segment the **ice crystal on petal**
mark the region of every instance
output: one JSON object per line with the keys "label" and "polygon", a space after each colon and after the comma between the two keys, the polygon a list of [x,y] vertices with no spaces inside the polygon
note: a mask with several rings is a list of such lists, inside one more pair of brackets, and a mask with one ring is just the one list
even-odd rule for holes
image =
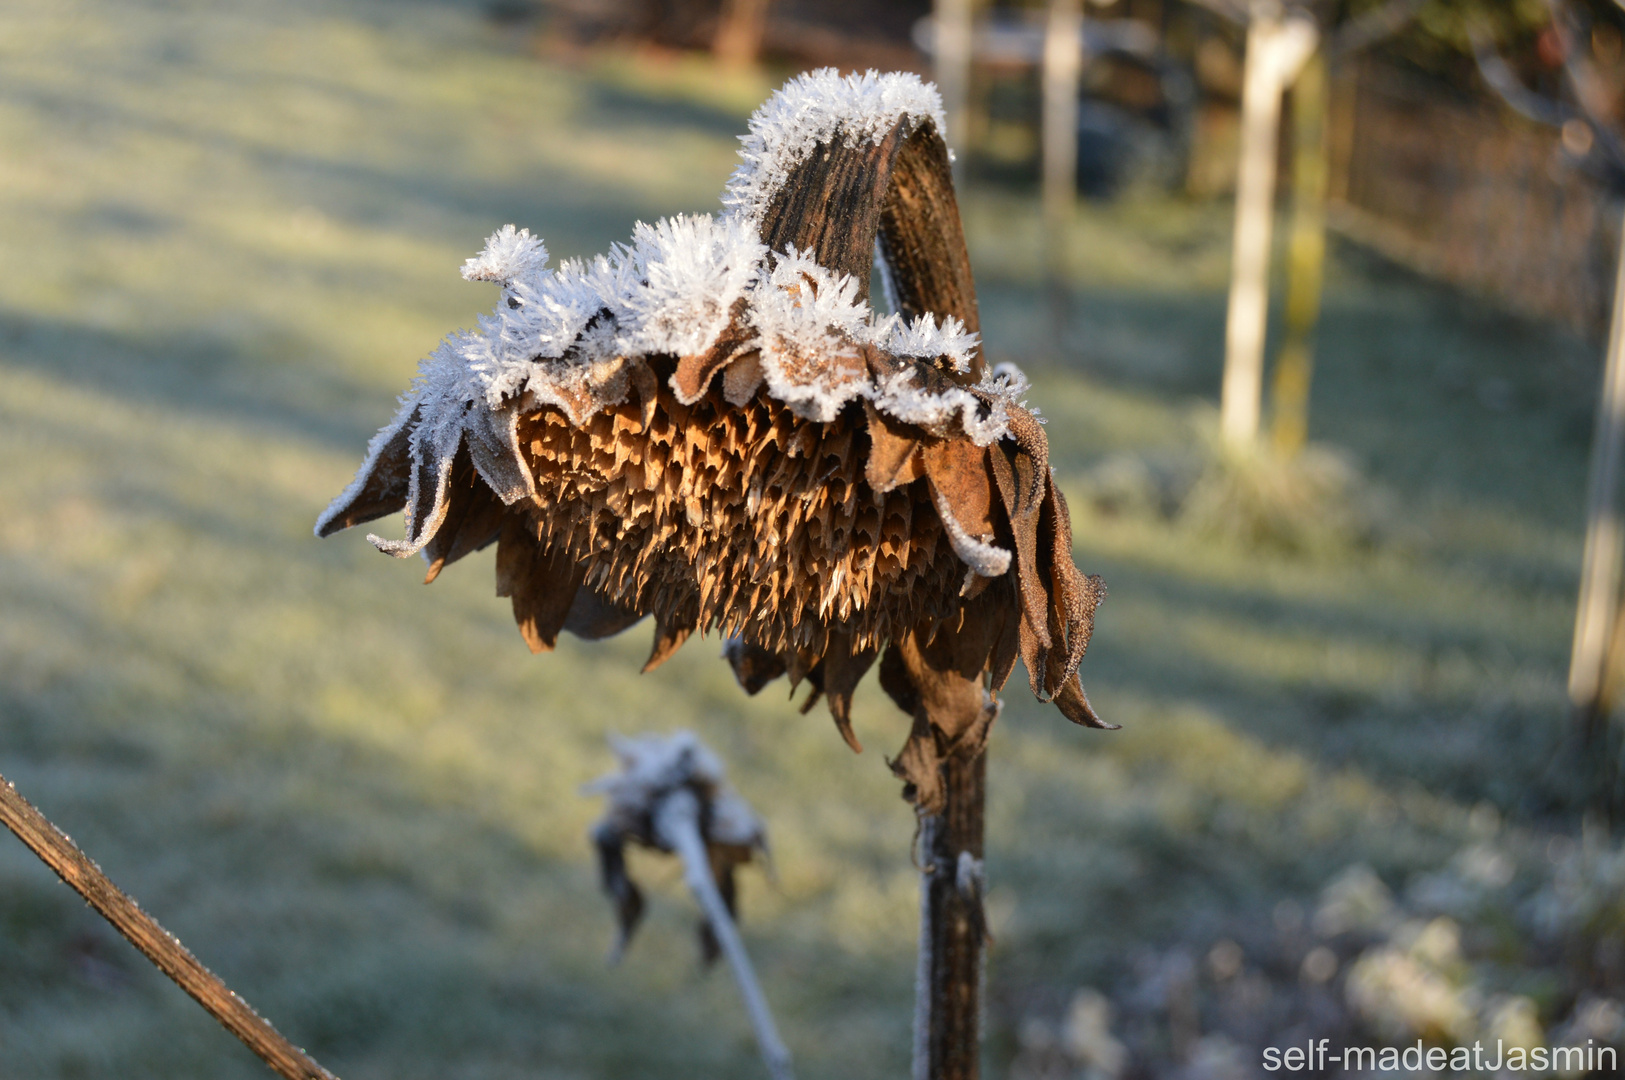
{"label": "ice crystal on petal", "polygon": [[626,352],[688,355],[703,351],[728,325],[734,305],[754,279],[766,251],[753,230],[740,221],[715,221],[710,215],[678,216],[649,225],[637,224],[626,272],[616,276],[617,293],[611,306],[625,328],[621,345]]}
{"label": "ice crystal on petal", "polygon": [[514,225],[508,223],[491,236],[480,254],[465,261],[461,274],[468,281],[488,281],[503,284],[539,273],[545,268],[549,255],[541,238],[532,236],[528,229],[516,229]]}
{"label": "ice crystal on petal", "polygon": [[908,321],[892,316],[876,325],[876,344],[897,355],[928,358],[947,357],[955,372],[969,373],[972,358],[979,345],[979,335],[966,331],[963,323],[953,316],[948,315],[940,326],[929,312]]}
{"label": "ice crystal on petal", "polygon": [[823,68],[795,77],[758,109],[749,122],[748,134],[741,138],[743,162],[730,178],[722,200],[727,212],[758,227],[774,194],[781,188],[791,170],[809,155],[819,143],[830,143],[839,132],[847,145],[879,141],[901,121],[916,127],[927,121],[934,122],[939,132],[947,130],[941,100],[936,88],[910,73],[879,74],[873,70],[844,77],[834,68]]}

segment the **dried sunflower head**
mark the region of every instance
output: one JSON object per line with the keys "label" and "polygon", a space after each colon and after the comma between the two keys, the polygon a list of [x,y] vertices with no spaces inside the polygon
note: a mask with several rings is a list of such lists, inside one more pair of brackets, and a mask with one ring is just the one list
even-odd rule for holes
{"label": "dried sunflower head", "polygon": [[[902,707],[919,713],[923,670],[952,670],[998,690],[1021,657],[1034,692],[1076,722],[1101,727],[1076,677],[1105,588],[1072,564],[1069,513],[1048,466],[1044,429],[1022,400],[1027,383],[1013,367],[988,371],[980,359],[974,296],[950,182],[937,92],[909,74],[841,76],[828,69],[793,80],[756,113],[720,216],[682,216],[636,227],[630,244],[550,270],[543,242],[508,225],[462,271],[502,288],[497,309],[425,360],[395,419],[374,438],[356,479],[319,519],[320,536],[404,509],[404,540],[369,539],[398,558],[421,552],[431,581],[445,565],[495,542],[497,583],[533,652],[551,649],[562,630],[597,639],[654,616],[653,668],[695,631],[721,630],[740,681],[751,691],[781,673],[810,681],[855,749],[849,710],[854,687],[883,651],[881,683]],[[938,808],[933,786],[906,763],[920,738],[984,738],[993,713],[986,697],[913,739],[898,760],[923,810]],[[871,257],[884,269],[894,314],[877,315],[866,297]]]}
{"label": "dried sunflower head", "polygon": [[[680,731],[669,736],[653,735],[610,739],[621,769],[588,784],[584,793],[605,795],[608,803],[605,814],[593,827],[592,838],[598,852],[603,888],[615,901],[619,934],[611,956],[620,957],[642,917],[645,901],[626,871],[625,846],[630,842],[670,854],[678,845],[668,833],[662,811],[667,800],[677,791],[688,791],[697,799],[699,831],[712,877],[730,915],[738,918],[734,870],[758,855],[767,856],[766,830],[749,805],[726,782],[721,761],[690,732]],[[710,924],[702,920],[699,930],[702,956],[708,964],[718,956],[718,945]]]}

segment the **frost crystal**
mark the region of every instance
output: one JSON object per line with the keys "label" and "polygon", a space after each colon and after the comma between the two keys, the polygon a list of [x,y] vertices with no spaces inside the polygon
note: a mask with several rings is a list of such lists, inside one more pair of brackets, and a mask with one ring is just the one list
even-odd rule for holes
{"label": "frost crystal", "polygon": [[725,189],[722,202],[729,217],[737,216],[758,227],[775,192],[781,188],[791,169],[807,157],[818,143],[829,143],[839,132],[848,146],[878,141],[903,120],[913,128],[930,119],[939,132],[947,130],[941,99],[935,88],[909,73],[878,74],[874,71],[842,77],[835,68],[822,68],[794,78],[752,115],[747,135],[741,137],[743,164],[736,169]]}
{"label": "frost crystal", "polygon": [[531,275],[544,268],[549,258],[546,247],[540,238],[532,236],[528,229],[517,230],[510,223],[490,237],[485,248],[479,255],[466,260],[461,272],[465,280],[498,282],[505,285],[514,279]]}

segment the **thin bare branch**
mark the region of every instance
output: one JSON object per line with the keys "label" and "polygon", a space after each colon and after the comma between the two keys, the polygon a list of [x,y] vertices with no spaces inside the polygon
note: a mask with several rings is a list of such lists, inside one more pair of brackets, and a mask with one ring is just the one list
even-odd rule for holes
{"label": "thin bare branch", "polygon": [[[1237,0],[1190,0],[1190,2],[1234,24],[1244,26],[1250,21],[1250,14],[1247,8]],[[1625,4],[1625,0],[1619,1]]]}
{"label": "thin bare branch", "polygon": [[1386,4],[1369,10],[1349,21],[1330,38],[1325,49],[1329,60],[1335,60],[1358,53],[1396,34],[1406,26],[1429,0],[1390,0]]}
{"label": "thin bare branch", "polygon": [[64,834],[22,796],[4,777],[0,777],[0,819],[13,833],[152,962],[285,1080],[337,1080],[333,1075],[288,1040],[202,964],[179,941],[146,913]]}
{"label": "thin bare branch", "polygon": [[1567,120],[1576,117],[1574,108],[1564,102],[1545,97],[1526,88],[1512,69],[1500,55],[1489,36],[1480,26],[1469,27],[1469,35],[1479,72],[1485,81],[1509,107],[1519,114],[1538,123],[1559,127]]}

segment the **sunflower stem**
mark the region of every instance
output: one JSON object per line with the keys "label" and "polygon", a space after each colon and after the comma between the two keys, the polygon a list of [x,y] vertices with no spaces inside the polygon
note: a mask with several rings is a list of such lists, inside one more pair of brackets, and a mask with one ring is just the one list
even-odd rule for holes
{"label": "sunflower stem", "polygon": [[713,877],[708,854],[700,829],[700,804],[693,791],[684,786],[672,792],[658,806],[655,823],[657,837],[679,855],[684,866],[685,880],[704,912],[717,942],[728,961],[738,985],[764,1061],[773,1080],[794,1080],[790,1054],[779,1035],[765,997],[756,978],[747,951]]}
{"label": "sunflower stem", "polygon": [[941,764],[947,801],[941,813],[924,819],[921,832],[922,900],[918,993],[913,1072],[914,1080],[978,1080],[980,1068],[985,931],[982,903],[981,865],[985,803],[986,756],[980,752],[973,755],[951,755]]}

